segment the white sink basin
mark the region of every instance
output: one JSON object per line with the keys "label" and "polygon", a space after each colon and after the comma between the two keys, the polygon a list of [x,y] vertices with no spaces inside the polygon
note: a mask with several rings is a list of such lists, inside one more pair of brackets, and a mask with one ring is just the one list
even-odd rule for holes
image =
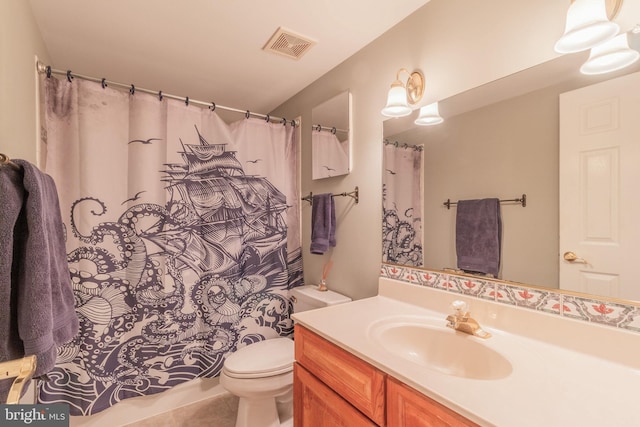
{"label": "white sink basin", "polygon": [[369,330],[369,338],[388,352],[422,367],[433,369],[446,374],[470,379],[489,380],[500,379],[509,376],[512,371],[512,365],[503,355],[485,345],[482,339],[448,328],[444,326],[444,319],[420,318],[392,318],[379,321],[372,325]]}

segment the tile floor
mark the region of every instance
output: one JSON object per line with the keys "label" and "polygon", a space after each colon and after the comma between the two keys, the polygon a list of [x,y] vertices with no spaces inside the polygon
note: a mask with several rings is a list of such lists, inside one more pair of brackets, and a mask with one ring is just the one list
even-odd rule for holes
{"label": "tile floor", "polygon": [[124,427],[228,427],[234,427],[237,412],[238,398],[229,394],[224,395],[205,400],[188,405],[166,413],[157,415],[139,422],[128,424]]}

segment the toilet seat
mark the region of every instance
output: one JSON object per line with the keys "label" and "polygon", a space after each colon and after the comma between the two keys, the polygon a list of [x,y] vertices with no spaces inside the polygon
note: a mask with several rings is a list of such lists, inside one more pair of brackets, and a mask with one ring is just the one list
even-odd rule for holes
{"label": "toilet seat", "polygon": [[261,378],[285,374],[293,370],[294,356],[294,345],[293,340],[286,338],[273,338],[249,345],[238,350],[226,358],[223,368],[223,372],[228,376],[234,378]]}

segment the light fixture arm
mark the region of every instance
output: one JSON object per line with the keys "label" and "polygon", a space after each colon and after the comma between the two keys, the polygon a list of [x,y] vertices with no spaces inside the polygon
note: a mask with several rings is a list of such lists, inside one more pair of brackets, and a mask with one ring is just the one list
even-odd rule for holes
{"label": "light fixture arm", "polygon": [[[413,105],[420,101],[424,93],[424,78],[421,72],[418,71],[410,72],[405,68],[401,68],[397,71],[396,80],[392,83],[391,87],[405,87],[407,92],[407,101]],[[401,81],[400,77],[403,72],[409,76],[405,84]]]}
{"label": "light fixture arm", "polygon": [[402,85],[401,79],[400,81],[400,76],[402,72],[408,73],[406,74],[410,76],[411,76],[411,73],[405,68],[400,68],[397,72],[396,78],[396,82],[393,83],[400,82]]}
{"label": "light fixture arm", "polygon": [[[410,114],[413,109],[409,106],[419,102],[423,96],[424,90],[424,78],[421,72],[415,71],[411,73],[405,68],[400,68],[396,74],[396,79],[392,84],[388,93],[387,104],[382,110],[382,114],[388,117],[402,117]],[[405,85],[400,79],[403,72],[407,73],[409,77]]]}
{"label": "light fixture arm", "polygon": [[[619,13],[623,3],[623,0],[605,0],[605,5],[607,17],[611,21],[615,19]],[[576,1],[574,0],[570,0],[570,5]]]}

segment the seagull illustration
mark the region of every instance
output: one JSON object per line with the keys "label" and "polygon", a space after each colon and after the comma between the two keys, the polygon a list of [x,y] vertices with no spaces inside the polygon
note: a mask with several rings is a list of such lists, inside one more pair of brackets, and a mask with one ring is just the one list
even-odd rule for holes
{"label": "seagull illustration", "polygon": [[327,169],[329,171],[334,171],[336,170],[325,165],[323,167]]}
{"label": "seagull illustration", "polygon": [[391,174],[391,175],[395,175],[397,173],[391,170],[387,169],[385,170]]}
{"label": "seagull illustration", "polygon": [[247,160],[247,163],[254,163],[254,164],[262,160],[262,159],[259,158],[255,160]]}
{"label": "seagull illustration", "polygon": [[124,201],[121,205],[123,205],[128,202],[130,201],[134,201],[139,199],[141,194],[145,192],[146,192],[146,190],[142,190],[135,194],[135,196]]}
{"label": "seagull illustration", "polygon": [[139,142],[143,144],[151,144],[153,140],[154,141],[158,140],[156,141],[162,140],[159,138],[150,138],[145,140],[141,139],[135,139],[128,142],[128,144],[134,143],[135,142]]}

